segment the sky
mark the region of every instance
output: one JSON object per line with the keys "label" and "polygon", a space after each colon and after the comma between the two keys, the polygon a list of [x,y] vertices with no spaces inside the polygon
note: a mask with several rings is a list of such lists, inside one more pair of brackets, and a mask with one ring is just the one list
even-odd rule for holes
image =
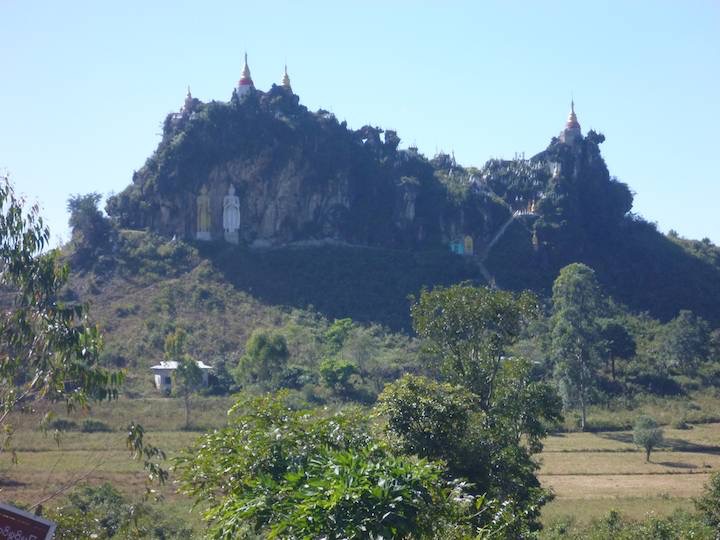
{"label": "sky", "polygon": [[0,168],[29,202],[38,202],[56,243],[69,239],[66,204],[72,194],[120,192],[156,148],[164,116],[181,108],[187,86],[203,101],[228,100],[241,72],[246,50],[255,86],[263,90],[280,81],[286,62],[294,91],[310,110],[328,109],[354,129],[369,124],[398,131],[402,148],[414,144],[429,157],[439,151],[452,152],[463,166],[482,166],[488,159],[524,153],[528,157],[544,149],[563,127],[572,97],[584,132],[591,128],[607,136],[601,149],[611,173],[635,191],[634,213],[688,238],[709,238],[720,245],[720,187],[718,131],[720,124],[720,0],[550,1],[338,1],[202,2],[125,0],[121,2],[0,0]]}

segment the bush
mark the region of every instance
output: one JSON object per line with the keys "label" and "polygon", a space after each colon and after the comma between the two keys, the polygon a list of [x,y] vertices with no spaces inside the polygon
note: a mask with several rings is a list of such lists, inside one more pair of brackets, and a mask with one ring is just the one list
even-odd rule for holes
{"label": "bush", "polygon": [[103,422],[96,420],[88,419],[83,422],[82,426],[81,431],[85,433],[106,432],[112,432],[113,430],[110,426]]}
{"label": "bush", "polygon": [[72,431],[78,429],[78,424],[71,420],[59,418],[49,423],[49,428],[54,429],[60,431]]}
{"label": "bush", "polygon": [[687,430],[692,429],[692,427],[687,421],[686,417],[683,414],[683,416],[673,422],[671,426],[675,429],[682,430]]}
{"label": "bush", "polygon": [[699,498],[694,501],[696,508],[701,515],[704,522],[715,529],[720,531],[720,472],[712,474],[708,483],[705,487],[703,494]]}
{"label": "bush", "polygon": [[629,379],[630,383],[640,386],[644,391],[655,394],[665,396],[680,396],[685,394],[681,385],[675,380],[670,377],[658,374],[643,373]]}

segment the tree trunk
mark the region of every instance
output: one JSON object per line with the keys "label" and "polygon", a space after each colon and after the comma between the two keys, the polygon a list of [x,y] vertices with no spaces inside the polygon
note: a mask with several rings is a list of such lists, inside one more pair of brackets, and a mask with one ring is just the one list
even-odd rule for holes
{"label": "tree trunk", "polygon": [[646,462],[650,462],[651,448],[646,448]]}
{"label": "tree trunk", "polygon": [[585,401],[584,397],[581,397],[581,431],[585,432],[586,424],[586,408]]}

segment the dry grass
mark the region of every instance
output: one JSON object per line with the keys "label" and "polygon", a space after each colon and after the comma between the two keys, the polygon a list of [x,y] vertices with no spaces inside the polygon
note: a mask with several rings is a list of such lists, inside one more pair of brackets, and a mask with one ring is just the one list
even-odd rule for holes
{"label": "dry grass", "polygon": [[[585,433],[568,433],[552,435],[545,440],[544,453],[551,452],[568,452],[587,451],[591,452],[606,451],[633,451],[638,450],[632,441],[632,431],[615,431],[613,432]],[[720,452],[720,423],[710,423],[708,424],[698,424],[687,430],[664,428],[665,442],[661,448],[677,450]]]}
{"label": "dry grass", "polygon": [[570,520],[582,526],[614,509],[633,519],[641,519],[648,514],[667,515],[678,509],[692,509],[692,498],[700,494],[711,473],[720,469],[720,424],[702,424],[687,430],[665,429],[665,442],[659,450],[652,453],[651,463],[646,463],[644,453],[632,443],[632,432],[580,433],[561,434],[549,437],[539,459],[541,466],[539,477],[543,485],[555,491],[556,499],[543,510],[543,523],[548,524],[561,520]]}
{"label": "dry grass", "polygon": [[579,498],[573,499],[557,499],[545,506],[542,512],[542,522],[547,525],[562,521],[571,521],[580,526],[589,524],[592,520],[607,515],[610,510],[620,511],[624,516],[631,519],[640,520],[650,514],[665,516],[672,514],[677,509],[692,510],[693,505],[690,499],[664,496],[649,496],[647,497]]}
{"label": "dry grass", "polygon": [[[125,448],[125,433],[82,433],[72,432],[63,434],[59,447],[51,436],[35,431],[22,431],[17,434],[16,443],[18,463],[13,465],[10,454],[0,456],[0,499],[29,503],[33,503],[69,484],[75,483],[79,479],[86,483],[97,484],[108,481],[125,493],[139,495],[145,491],[145,477],[140,463],[131,459],[129,453]],[[162,448],[167,454],[169,460],[198,437],[198,433],[178,432],[151,432],[146,434],[145,441]],[[161,490],[171,500],[175,498],[171,484]]]}
{"label": "dry grass", "polygon": [[720,455],[696,452],[675,452],[659,451],[653,452],[649,463],[645,461],[645,452],[560,452],[543,454],[541,458],[541,465],[540,474],[544,476],[567,475],[586,475],[590,476],[607,475],[655,475],[662,474],[667,475],[709,473],[720,469]]}
{"label": "dry grass", "polygon": [[709,478],[709,473],[700,473],[696,474],[665,474],[653,475],[631,474],[611,474],[593,475],[579,474],[575,475],[539,476],[543,485],[550,488],[555,492],[558,501],[584,499],[597,499],[601,498],[614,499],[633,497],[638,498],[650,498],[659,496],[681,498],[689,498],[698,495]]}

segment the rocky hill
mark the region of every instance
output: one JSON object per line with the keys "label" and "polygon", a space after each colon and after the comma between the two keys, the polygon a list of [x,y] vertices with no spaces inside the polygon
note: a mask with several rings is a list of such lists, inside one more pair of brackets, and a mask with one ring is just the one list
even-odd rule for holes
{"label": "rocky hill", "polygon": [[[605,137],[592,131],[583,136],[573,109],[561,136],[552,139],[547,149],[528,159],[491,160],[481,168],[459,166],[452,156],[441,154],[429,160],[415,149],[400,149],[398,134],[369,126],[354,131],[326,111],[309,112],[288,87],[274,86],[266,93],[254,89],[227,102],[203,103],[189,96],[182,110],[165,118],[163,137],[156,151],[134,175],[132,184],[108,201],[107,211],[120,229],[147,229],[164,237],[191,240],[235,288],[264,296],[269,302],[302,307],[312,304],[331,316],[347,316],[407,329],[407,297],[422,287],[464,279],[511,289],[531,288],[546,294],[560,267],[577,260],[593,266],[607,292],[633,309],[668,320],[681,309],[690,309],[714,323],[720,324],[720,253],[710,242],[692,242],[660,234],[654,226],[632,213],[632,195],[628,187],[611,176],[598,148]],[[235,197],[239,226],[235,237],[228,236],[227,197]]]}

